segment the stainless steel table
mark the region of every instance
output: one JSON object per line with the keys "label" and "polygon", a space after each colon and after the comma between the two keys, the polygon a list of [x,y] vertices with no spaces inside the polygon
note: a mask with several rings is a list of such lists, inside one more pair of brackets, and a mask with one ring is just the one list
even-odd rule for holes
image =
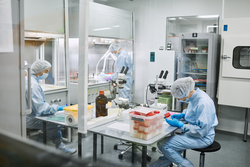
{"label": "stainless steel table", "polygon": [[[93,161],[96,162],[97,160],[97,134],[101,135],[102,137],[102,142],[103,142],[103,136],[105,136],[125,141],[131,142],[132,144],[132,163],[134,160],[134,151],[135,145],[139,145],[142,146],[142,167],[145,167],[146,165],[147,146],[149,146],[169,135],[174,133],[173,132],[178,128],[170,126],[163,120],[164,121],[162,129],[162,133],[148,140],[143,140],[138,138],[130,137],[130,135],[129,130],[126,129],[121,127],[121,129],[117,128],[117,126],[113,128],[112,124],[113,125],[120,125],[118,124],[129,126],[129,116],[125,114],[122,118],[110,122],[87,130],[93,133]],[[102,147],[103,147],[103,143],[102,143]]]}

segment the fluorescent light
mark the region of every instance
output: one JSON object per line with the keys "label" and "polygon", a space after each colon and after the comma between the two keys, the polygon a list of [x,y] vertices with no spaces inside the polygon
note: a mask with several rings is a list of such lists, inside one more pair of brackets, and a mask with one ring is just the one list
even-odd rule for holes
{"label": "fluorescent light", "polygon": [[219,16],[217,15],[204,15],[200,16],[197,16],[197,18],[217,18]]}
{"label": "fluorescent light", "polygon": [[187,19],[180,17],[178,18],[181,20],[189,21]]}
{"label": "fluorescent light", "polygon": [[106,28],[93,29],[93,31],[98,31],[112,29],[108,27]]}
{"label": "fluorescent light", "polygon": [[116,26],[112,26],[116,28],[120,27],[120,25],[114,25]]}
{"label": "fluorescent light", "polygon": [[170,20],[176,20],[176,18],[167,18]]}
{"label": "fluorescent light", "polygon": [[33,37],[33,38],[35,37],[40,38],[44,38],[42,37],[47,38],[63,38],[64,36],[64,34],[55,34],[49,33],[35,32],[25,32],[25,37]]}

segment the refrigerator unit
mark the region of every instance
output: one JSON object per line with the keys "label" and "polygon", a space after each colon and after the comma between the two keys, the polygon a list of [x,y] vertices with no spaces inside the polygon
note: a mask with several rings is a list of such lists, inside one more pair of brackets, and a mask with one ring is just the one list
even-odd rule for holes
{"label": "refrigerator unit", "polygon": [[219,53],[220,35],[213,33],[179,33],[179,45],[180,47],[178,57],[178,78],[189,77],[189,76],[193,78],[195,82],[195,86],[204,91],[216,102],[216,95],[217,87],[218,73],[219,57]]}

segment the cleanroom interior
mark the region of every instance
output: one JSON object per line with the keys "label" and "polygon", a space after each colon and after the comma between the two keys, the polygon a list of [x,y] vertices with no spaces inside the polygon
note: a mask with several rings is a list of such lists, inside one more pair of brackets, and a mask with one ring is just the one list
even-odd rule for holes
{"label": "cleanroom interior", "polygon": [[[250,79],[250,45],[249,41],[250,37],[248,21],[250,21],[249,0],[243,0],[147,0],[45,0],[14,0],[10,2],[2,0],[3,4],[0,8],[4,12],[10,9],[10,15],[6,14],[3,20],[10,18],[13,43],[12,49],[6,48],[8,40],[0,40],[0,50],[2,70],[1,75],[3,79],[0,83],[1,89],[1,104],[0,133],[2,142],[8,145],[15,142],[24,147],[14,145],[15,159],[13,166],[21,164],[29,166],[19,159],[27,160],[34,157],[33,166],[46,165],[63,165],[62,163],[75,166],[147,166],[158,159],[162,154],[158,151],[157,142],[146,146],[149,157],[145,160],[140,149],[136,149],[134,155],[132,149],[120,156],[125,146],[116,145],[124,141],[117,137],[112,138],[114,131],[106,129],[110,134],[102,136],[103,130],[97,133],[97,140],[94,132],[97,128],[119,119],[118,115],[129,120],[129,112],[138,107],[144,107],[149,108],[158,103],[157,109],[167,112],[173,112],[180,113],[187,108],[188,103],[182,103],[171,95],[170,87],[176,79],[191,76],[195,82],[195,86],[207,93],[214,102],[218,124],[215,128],[215,141],[219,142],[221,146],[220,151],[205,154],[205,166],[238,166],[247,167],[250,162],[248,156],[250,152],[248,120],[250,104],[248,99]],[[40,130],[30,134],[26,129],[26,115],[30,112],[27,99],[28,95],[25,77],[25,71],[29,76],[31,65],[38,59],[47,60],[51,65],[48,77],[44,80],[38,81],[45,95],[45,102],[50,105],[71,106],[78,104],[77,109],[77,122],[71,125],[62,117],[58,116],[57,120],[63,122],[62,130],[62,138],[67,147],[77,149],[76,153],[72,155],[64,154],[56,149],[52,141],[48,138],[46,146],[36,141],[39,135],[44,135]],[[107,77],[116,74],[116,57],[110,52],[109,48],[113,42],[119,42],[120,46],[130,57],[133,64],[131,95],[132,103],[125,100],[118,100],[119,85],[124,86],[118,82],[105,81]],[[109,118],[96,118],[96,98],[102,90],[109,101],[107,105]],[[186,157],[195,166],[199,166],[200,159],[200,153],[188,148]],[[0,156],[11,160],[12,148],[7,146]],[[165,86],[158,96],[153,89],[157,81]],[[168,70],[166,81],[159,80],[160,68],[164,71]],[[117,127],[128,130],[115,135],[125,136],[133,128],[126,127]],[[56,161],[45,161],[51,156],[55,156]],[[238,50],[238,55],[234,57],[230,54]],[[179,135],[180,128],[171,134]],[[0,37],[5,37],[1,31],[0,27]],[[22,150],[26,149],[21,159]],[[142,136],[140,140],[147,142]],[[9,161],[3,165],[10,165]],[[165,133],[163,128],[160,134]]]}

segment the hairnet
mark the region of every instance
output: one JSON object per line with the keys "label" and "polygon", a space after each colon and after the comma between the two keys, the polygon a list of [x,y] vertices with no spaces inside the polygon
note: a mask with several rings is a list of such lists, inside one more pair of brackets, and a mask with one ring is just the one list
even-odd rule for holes
{"label": "hairnet", "polygon": [[120,49],[121,49],[121,47],[120,43],[116,42],[115,42],[111,44],[109,48],[110,51],[116,51]]}
{"label": "hairnet", "polygon": [[172,84],[171,89],[171,94],[176,98],[180,98],[187,97],[189,94],[194,88],[195,84],[194,80],[190,77],[186,77],[184,78],[180,78],[178,79]]}
{"label": "hairnet", "polygon": [[37,74],[42,71],[50,67],[51,67],[51,65],[48,61],[40,59],[38,60],[36,60],[31,66],[31,74]]}

